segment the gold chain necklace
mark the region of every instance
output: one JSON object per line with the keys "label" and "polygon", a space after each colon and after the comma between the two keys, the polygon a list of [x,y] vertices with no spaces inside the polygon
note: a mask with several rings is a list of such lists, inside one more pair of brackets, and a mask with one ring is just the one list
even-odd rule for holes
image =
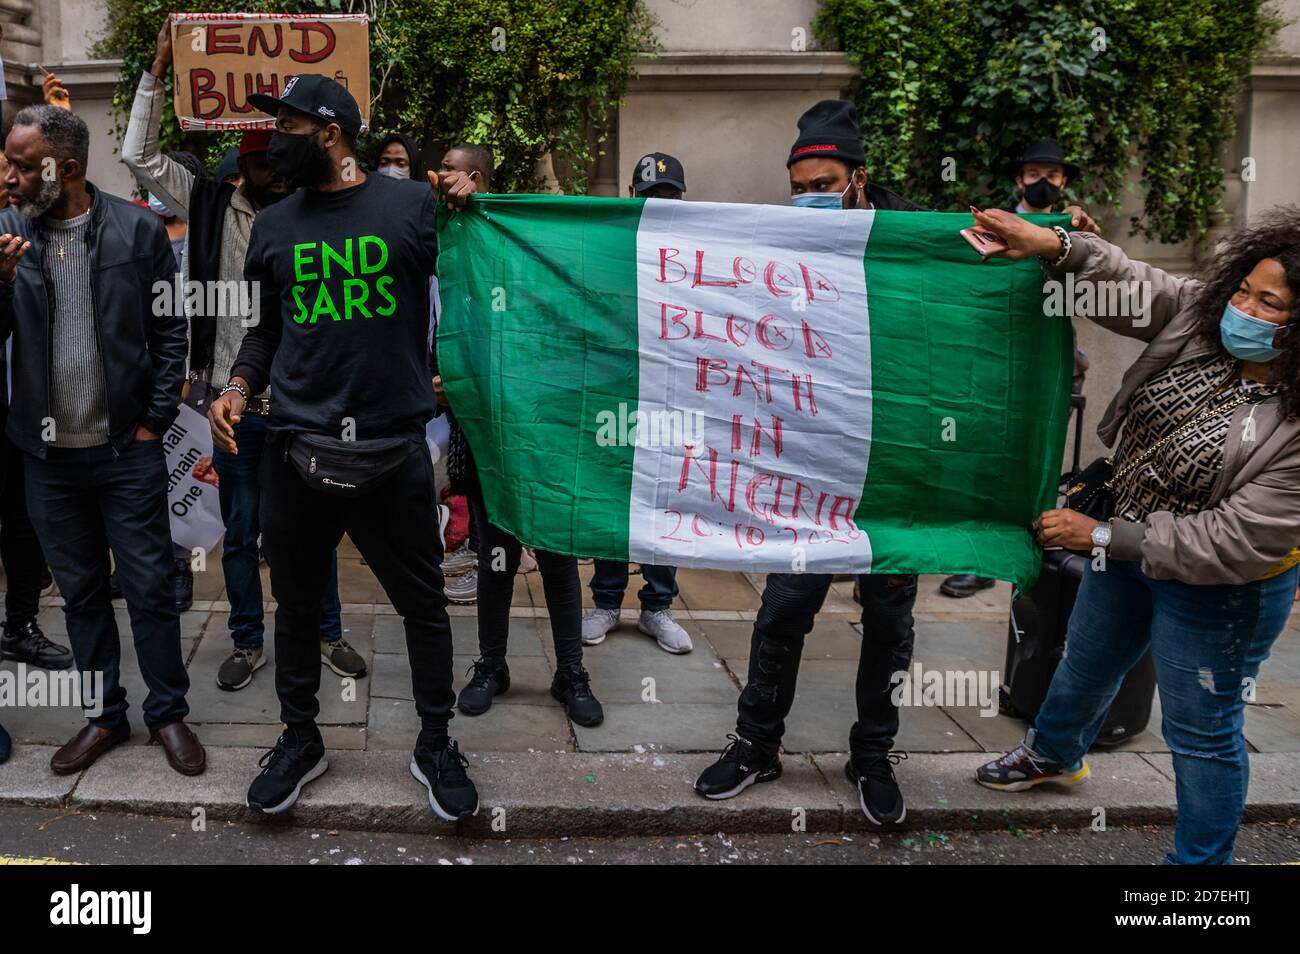
{"label": "gold chain necklace", "polygon": [[[57,253],[61,262],[66,258],[66,247],[63,241],[59,239],[58,244]],[[89,212],[90,206],[89,203],[85,209],[71,217],[73,219],[78,218]]]}

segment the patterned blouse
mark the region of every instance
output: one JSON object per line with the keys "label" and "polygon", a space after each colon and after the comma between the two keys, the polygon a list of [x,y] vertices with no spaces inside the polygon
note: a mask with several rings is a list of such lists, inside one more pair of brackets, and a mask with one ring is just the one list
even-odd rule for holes
{"label": "patterned blouse", "polygon": [[[1233,412],[1229,410],[1209,418],[1152,454],[1140,468],[1116,485],[1116,515],[1128,520],[1141,521],[1154,511],[1167,511],[1180,516],[1205,510],[1223,464],[1223,455]],[[1212,395],[1236,369],[1236,360],[1219,354],[1174,364],[1135,390],[1114,464],[1116,472],[1180,425]],[[1212,399],[1215,406],[1243,394],[1250,394],[1253,404],[1271,395],[1276,389],[1261,382],[1239,378]]]}

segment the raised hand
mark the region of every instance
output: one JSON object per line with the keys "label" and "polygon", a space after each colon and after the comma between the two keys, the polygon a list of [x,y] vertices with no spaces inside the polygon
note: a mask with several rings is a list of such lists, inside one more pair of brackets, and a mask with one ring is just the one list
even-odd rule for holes
{"label": "raised hand", "polygon": [[0,279],[7,281],[13,281],[16,276],[18,262],[31,246],[30,241],[25,241],[19,236],[4,233],[0,238]]}

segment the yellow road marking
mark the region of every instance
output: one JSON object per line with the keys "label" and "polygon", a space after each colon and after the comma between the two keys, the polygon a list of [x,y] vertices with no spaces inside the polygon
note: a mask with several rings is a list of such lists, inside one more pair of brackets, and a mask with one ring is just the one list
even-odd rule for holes
{"label": "yellow road marking", "polygon": [[9,865],[80,865],[80,862],[62,860],[53,858],[27,857],[0,854],[0,866]]}

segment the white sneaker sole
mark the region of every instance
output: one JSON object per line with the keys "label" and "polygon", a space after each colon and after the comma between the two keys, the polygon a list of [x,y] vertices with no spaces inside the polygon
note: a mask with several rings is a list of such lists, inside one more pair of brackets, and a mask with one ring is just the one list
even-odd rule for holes
{"label": "white sneaker sole", "polygon": [[746,777],[737,787],[729,791],[710,795],[702,793],[696,789],[697,793],[709,800],[724,800],[735,797],[748,788],[759,782],[771,782],[778,781],[782,776],[778,774],[771,778],[761,779],[762,772],[755,772]]}
{"label": "white sneaker sole", "polygon": [[[457,816],[452,815],[439,805],[434,795],[432,786],[413,757],[408,768],[415,779],[425,786],[428,792],[428,799],[431,810],[442,820],[452,822],[460,820]],[[475,807],[468,817],[476,817],[481,803],[476,801]]]}
{"label": "white sneaker sole", "polygon": [[[285,812],[295,804],[299,797],[304,786],[324,774],[329,765],[326,757],[322,756],[316,765],[301,779],[288,798],[277,805],[267,808],[254,809],[266,814],[274,815]],[[248,802],[246,798],[246,806],[253,808]]]}
{"label": "white sneaker sole", "polygon": [[754,773],[746,778],[739,786],[727,792],[714,794],[705,794],[701,793],[706,799],[713,800],[725,800],[735,797],[757,782],[759,773]]}
{"label": "white sneaker sole", "polygon": [[897,820],[890,822],[885,822],[875,817],[868,808],[861,790],[861,786],[857,786],[859,793],[859,801],[860,807],[865,817],[870,823],[880,827],[887,827],[893,825],[900,825],[905,821],[907,814],[906,807],[904,804],[902,813]]}
{"label": "white sneaker sole", "polygon": [[237,685],[228,685],[221,682],[219,678],[216,681],[220,689],[227,691],[238,691],[250,685],[253,680],[253,676],[257,670],[261,668],[267,663],[267,657],[263,654],[253,666],[247,679]]}

